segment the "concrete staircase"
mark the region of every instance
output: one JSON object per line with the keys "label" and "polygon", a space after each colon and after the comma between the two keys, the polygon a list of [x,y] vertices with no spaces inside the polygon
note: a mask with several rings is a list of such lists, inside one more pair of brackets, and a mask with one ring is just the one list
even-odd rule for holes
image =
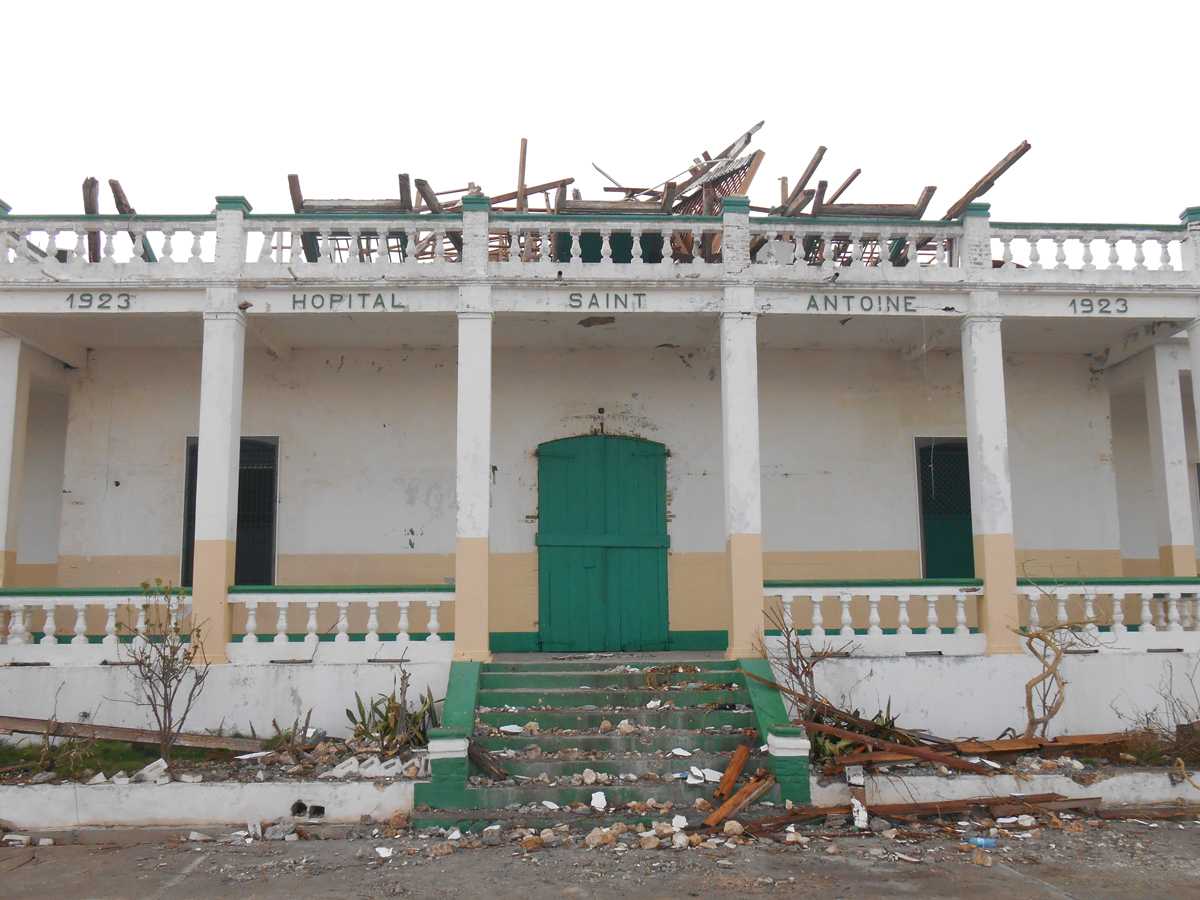
{"label": "concrete staircase", "polygon": [[767,764],[744,675],[737,661],[599,657],[576,661],[535,660],[484,664],[480,671],[475,718],[475,742],[492,753],[512,779],[496,783],[474,769],[468,783],[478,789],[479,800],[494,807],[550,801],[560,805],[590,802],[594,792],[603,791],[609,807],[634,801],[654,800],[689,806],[699,797],[711,798],[715,782],[686,783],[691,768],[723,773],[735,748],[744,743],[754,748],[745,775]]}

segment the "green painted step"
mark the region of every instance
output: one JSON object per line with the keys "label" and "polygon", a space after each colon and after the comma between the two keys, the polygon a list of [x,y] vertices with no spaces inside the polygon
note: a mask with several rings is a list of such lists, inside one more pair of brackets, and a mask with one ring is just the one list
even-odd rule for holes
{"label": "green painted step", "polygon": [[[586,751],[604,751],[612,753],[665,751],[679,746],[708,752],[725,753],[733,751],[742,744],[759,745],[756,731],[749,734],[739,730],[726,733],[691,730],[660,729],[631,735],[605,734],[559,735],[516,735],[482,736],[474,738],[475,742],[490,751],[510,749],[519,751],[537,745],[546,753],[575,748]],[[747,722],[746,726],[753,727],[752,722]]]}
{"label": "green painted step", "polygon": [[515,662],[495,662],[482,664],[481,671],[485,673],[515,672],[594,671],[610,669],[619,666],[632,666],[642,669],[658,666],[671,665],[694,666],[703,671],[716,671],[739,672],[737,660],[649,660],[640,658],[635,661],[622,662],[618,660],[595,659],[574,661],[543,661],[539,660]]}
{"label": "green painted step", "polygon": [[[622,719],[628,719],[632,724],[657,728],[693,730],[728,725],[738,729],[755,729],[758,722],[751,710],[724,710],[693,707],[681,709],[579,709],[519,710],[515,712],[502,710],[476,711],[478,722],[495,727],[511,724],[524,725],[532,720],[544,731],[567,729],[596,732],[602,721],[609,720],[614,726]],[[543,739],[550,736],[527,736],[518,736],[534,740]]]}
{"label": "green painted step", "polygon": [[[638,757],[625,757],[617,756],[598,759],[586,759],[565,761],[498,757],[496,761],[508,774],[536,778],[542,771],[552,777],[569,776],[590,769],[595,772],[614,775],[654,773],[663,776],[687,770],[692,766],[723,772],[730,760],[730,754],[697,752],[686,758],[664,757],[645,755]],[[752,755],[751,769],[766,765],[765,759],[756,762]],[[656,785],[651,782],[644,785],[646,790],[652,790]],[[692,749],[691,743],[687,744],[683,749]]]}
{"label": "green painted step", "polygon": [[[480,689],[496,689],[571,688],[586,685],[590,688],[613,687],[632,689],[646,689],[645,676],[639,673],[624,673],[600,672],[593,670],[579,670],[575,672],[482,672],[480,679]],[[710,670],[702,672],[672,672],[666,683],[675,684],[703,683],[708,684],[734,684],[740,687],[743,683],[740,673],[723,670]],[[670,696],[670,692],[661,692],[663,696]],[[660,678],[657,683],[665,683]]]}
{"label": "green painted step", "polygon": [[[643,802],[651,797],[660,803],[671,802],[678,806],[690,806],[698,798],[712,799],[713,784],[687,785],[682,779],[669,783],[654,783],[646,782],[617,786],[550,787],[532,785],[520,787],[497,786],[482,788],[470,788],[466,793],[475,808],[505,807],[511,804],[530,804],[548,800],[563,805],[574,802],[589,803],[594,791],[603,791],[609,808],[632,801]],[[764,799],[777,801],[777,787]]]}
{"label": "green painted step", "polygon": [[750,704],[749,694],[744,688],[735,691],[717,690],[686,690],[664,691],[620,689],[582,689],[577,687],[568,689],[541,688],[526,690],[502,689],[479,689],[476,706],[493,708],[507,706],[522,708],[540,707],[571,708],[594,706],[605,708],[618,707],[643,707],[652,700],[668,701],[679,707],[737,704]]}

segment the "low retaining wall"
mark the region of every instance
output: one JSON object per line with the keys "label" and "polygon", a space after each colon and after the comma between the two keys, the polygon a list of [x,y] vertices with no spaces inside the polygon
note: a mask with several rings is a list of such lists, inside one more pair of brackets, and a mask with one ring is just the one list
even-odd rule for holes
{"label": "low retaining wall", "polygon": [[[272,718],[285,728],[312,709],[311,726],[323,729],[332,736],[348,736],[350,727],[344,710],[354,706],[355,691],[366,700],[370,695],[391,691],[399,672],[398,667],[384,663],[345,664],[315,663],[307,664],[213,665],[205,687],[184,728],[189,731],[221,730],[250,736],[252,727],[261,738],[272,735]],[[136,685],[129,667],[93,666],[0,667],[0,714],[79,722],[83,714],[100,724],[144,728],[152,727],[149,711],[132,703]],[[438,701],[444,698],[451,664],[448,659],[410,662],[406,665],[411,676],[409,696],[413,701],[429,687]]]}
{"label": "low retaining wall", "polygon": [[[1024,774],[1020,779],[1010,774],[987,776],[958,773],[950,777],[928,774],[904,775],[895,770],[890,774],[867,774],[864,788],[868,806],[875,804],[948,801],[981,797],[1006,797],[1016,794],[1058,793],[1069,798],[1100,797],[1104,806],[1179,802],[1200,803],[1200,791],[1185,782],[1173,786],[1166,769],[1122,771],[1088,785],[1081,785],[1062,774]],[[849,787],[843,780],[821,785],[815,777],[812,783],[812,805],[848,805],[850,801]]]}
{"label": "low retaining wall", "polygon": [[[889,706],[901,726],[923,729],[947,738],[969,737],[994,738],[1010,726],[1022,732],[1026,721],[1024,684],[1041,670],[1039,663],[1027,654],[972,657],[853,657],[824,661],[817,666],[817,688],[835,704],[870,717]],[[1051,724],[1051,735],[1066,733],[1093,733],[1128,729],[1134,715],[1163,705],[1158,691],[1171,683],[1177,696],[1196,701],[1186,677],[1194,673],[1200,688],[1200,653],[1111,653],[1066,656],[1061,669],[1068,683],[1066,704]],[[776,677],[785,683],[776,666]]]}
{"label": "low retaining wall", "polygon": [[409,812],[413,809],[413,782],[311,782],[166,784],[42,785],[0,786],[0,808],[4,819],[18,829],[38,830],[88,826],[152,826],[237,825],[252,821],[276,820],[288,816],[294,801],[325,806],[324,822],[357,823],[363,814],[382,821],[398,811]]}

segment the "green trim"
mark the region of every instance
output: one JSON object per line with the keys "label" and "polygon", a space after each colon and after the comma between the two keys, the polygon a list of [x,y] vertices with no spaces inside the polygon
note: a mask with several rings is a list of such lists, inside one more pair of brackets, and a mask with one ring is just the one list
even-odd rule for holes
{"label": "green trim", "polygon": [[[628,232],[619,226],[627,222],[645,222],[674,223],[681,226],[691,224],[709,224],[718,227],[722,222],[721,216],[649,214],[634,214],[614,213],[610,215],[596,214],[542,214],[505,212],[489,217],[492,224],[502,225],[513,222],[522,224],[532,222],[568,223],[591,222],[600,222],[613,225],[615,220],[619,221],[618,229]],[[791,222],[796,220],[786,219]]]}
{"label": "green trim", "polygon": [[[268,644],[272,642],[275,632],[268,630],[256,632],[260,643]],[[307,633],[290,632],[286,635],[289,643],[302,643],[307,638]],[[413,643],[426,641],[429,633],[421,632],[409,632],[409,642]],[[316,635],[319,642],[326,643],[335,642],[337,637],[336,633],[323,632]],[[396,633],[386,632],[376,632],[380,642],[386,643],[395,641]],[[347,633],[350,642],[364,642],[366,638],[366,633]],[[444,641],[453,641],[455,636],[454,632],[438,632],[439,637]],[[244,641],[245,633],[234,633],[231,637],[231,642],[238,643]],[[402,643],[395,646],[403,646]]]}
{"label": "green trim", "polygon": [[748,214],[750,205],[748,196],[731,195],[723,198],[721,202],[723,212],[729,214]]}
{"label": "green trim", "polygon": [[1095,230],[1124,230],[1147,231],[1186,232],[1186,226],[1173,224],[1097,223],[1063,223],[1005,222],[993,221],[989,223],[992,229],[1009,230],[1042,230],[1049,229],[1082,231]]}
{"label": "green trim", "polygon": [[765,588],[829,588],[844,587],[857,588],[920,587],[983,587],[983,581],[978,579],[960,579],[937,578],[933,579],[914,579],[820,580],[767,580],[763,582]]}
{"label": "green trim", "polygon": [[1200,206],[1192,206],[1184,209],[1180,214],[1179,218],[1183,224],[1200,223]]}
{"label": "green trim", "polygon": [[246,216],[247,221],[280,221],[315,222],[326,221],[386,220],[398,222],[409,222],[415,224],[429,222],[461,223],[462,217],[460,212],[442,213],[400,213],[384,211],[375,213],[361,212],[284,213],[278,214],[254,214]]}
{"label": "green trim", "polygon": [[[826,635],[835,637],[840,634],[840,624],[834,623],[824,630]],[[783,633],[778,629],[766,629],[763,636],[779,637]],[[898,634],[898,628],[881,628],[884,636],[894,636]],[[922,635],[926,633],[927,627],[911,627],[912,635]],[[811,635],[812,629],[796,628],[793,633],[801,635]],[[868,628],[856,628],[854,632],[855,636],[868,636]],[[969,627],[969,633],[974,634],[981,633],[977,627]],[[953,630],[943,628],[941,633],[944,635],[949,633]]]}
{"label": "green trim", "polygon": [[146,222],[181,222],[185,223],[214,221],[215,215],[210,213],[190,215],[183,214],[167,215],[131,215],[109,214],[87,215],[76,213],[69,213],[60,215],[25,215],[9,216],[9,220],[15,223],[35,223],[45,221],[61,222],[66,221],[76,221],[82,225],[105,224],[109,223],[123,225],[136,224]]}
{"label": "green trim", "polygon": [[972,202],[967,205],[962,215],[963,218],[972,217],[986,217],[990,216],[990,203],[984,202]]}
{"label": "green trim", "polygon": [[1162,577],[1160,578],[1101,578],[1061,579],[1017,578],[1017,584],[1021,586],[1037,586],[1052,589],[1056,587],[1078,587],[1136,585],[1172,585],[1185,586],[1200,585],[1200,577]]}
{"label": "green trim", "polygon": [[227,210],[240,211],[244,214],[249,214],[252,210],[252,206],[245,196],[238,195],[218,195],[216,198],[216,210]]}
{"label": "green trim", "polygon": [[12,207],[4,201],[0,199],[0,216],[6,216],[11,212]]}
{"label": "green trim", "polygon": [[494,653],[507,653],[540,652],[539,632],[491,632],[489,636],[489,648]]}
{"label": "green trim", "polygon": [[890,217],[866,217],[824,216],[798,218],[771,216],[751,218],[750,225],[778,226],[780,230],[807,234],[819,232],[830,226],[884,225],[895,226],[895,231],[907,231],[916,228],[922,231],[926,229],[961,229],[961,222],[956,220],[930,220]]}
{"label": "green trim", "polygon": [[668,631],[668,649],[674,651],[713,651],[726,650],[728,646],[728,634],[726,630],[697,630],[693,631]]}
{"label": "green trim", "polygon": [[[751,700],[761,743],[765,743],[768,735],[772,727],[789,725],[789,721],[782,697],[779,691],[752,678],[743,678]],[[774,683],[774,677],[769,661],[762,658],[755,659],[739,659],[738,664],[742,672],[752,674]]]}
{"label": "green trim", "polygon": [[432,731],[430,737],[470,737],[474,731],[477,700],[481,663],[470,661],[452,662],[442,716],[442,726]]}
{"label": "green trim", "polygon": [[229,587],[229,594],[246,593],[285,594],[289,593],[308,594],[331,593],[423,593],[428,592],[451,593],[455,590],[454,584],[418,585],[355,585],[237,585]]}
{"label": "green trim", "polygon": [[[56,588],[0,588],[0,596],[11,596],[15,597],[26,596],[64,597],[109,596],[155,596],[153,591],[148,592],[139,586],[120,587],[72,588],[68,589]],[[172,590],[173,594],[188,596],[192,593],[191,588],[174,586]]]}
{"label": "green trim", "polygon": [[794,804],[807,805],[811,802],[811,786],[809,758],[805,756],[792,756],[790,757],[771,757],[770,764],[780,788],[780,800],[785,802],[789,800]]}
{"label": "green trim", "polygon": [[475,212],[482,211],[488,211],[491,207],[491,201],[489,197],[481,195],[473,195],[467,194],[462,197],[461,203],[461,207],[464,212],[469,211]]}

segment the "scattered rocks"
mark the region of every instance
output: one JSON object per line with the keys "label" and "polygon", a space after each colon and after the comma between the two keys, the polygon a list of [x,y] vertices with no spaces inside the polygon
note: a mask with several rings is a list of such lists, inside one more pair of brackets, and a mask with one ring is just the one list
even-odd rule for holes
{"label": "scattered rocks", "polygon": [[[144,767],[136,773],[131,779],[133,783],[155,782],[159,777],[167,772],[168,766],[165,760],[160,758]],[[116,782],[116,776],[114,776],[114,782]]]}
{"label": "scattered rocks", "polygon": [[272,841],[278,841],[286,839],[287,836],[295,832],[295,825],[290,823],[278,823],[269,826],[263,834],[265,840]]}
{"label": "scattered rocks", "polygon": [[483,829],[481,836],[481,841],[484,846],[499,846],[503,840],[501,827],[498,825],[490,825]]}
{"label": "scattered rocks", "polygon": [[606,734],[612,732],[614,729],[612,722],[607,719],[603,719],[600,724],[598,730],[600,734]]}
{"label": "scattered rocks", "polygon": [[45,771],[35,774],[30,780],[30,784],[37,785],[47,783],[54,780],[58,777],[56,772],[52,771]]}
{"label": "scattered rocks", "polygon": [[434,844],[428,849],[431,856],[436,858],[448,856],[455,851],[454,845],[447,841]]}
{"label": "scattered rocks", "polygon": [[744,832],[744,828],[741,823],[735,820],[728,820],[724,823],[723,830],[723,834],[731,836],[741,836]]}
{"label": "scattered rocks", "polygon": [[214,840],[212,837],[204,833],[193,831],[187,835],[186,840],[190,842],[210,842]]}
{"label": "scattered rocks", "polygon": [[653,834],[643,834],[638,841],[642,850],[654,850],[659,849],[661,845],[661,841],[659,837]]}

